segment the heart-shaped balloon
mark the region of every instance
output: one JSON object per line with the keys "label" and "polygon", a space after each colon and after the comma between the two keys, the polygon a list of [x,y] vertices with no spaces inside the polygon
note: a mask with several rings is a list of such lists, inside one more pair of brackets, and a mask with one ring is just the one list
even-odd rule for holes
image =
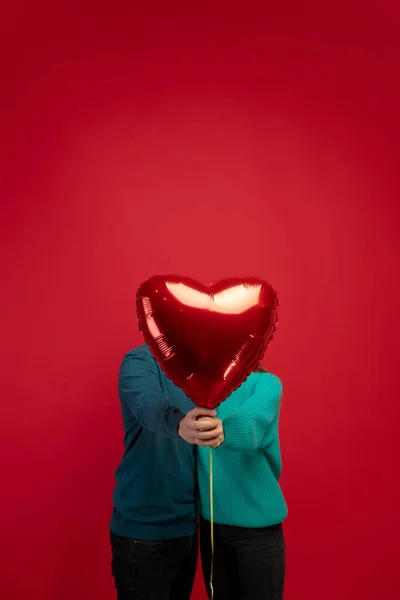
{"label": "heart-shaped balloon", "polygon": [[146,342],[167,376],[191,398],[196,405],[214,409],[237,388],[258,365],[275,330],[278,302],[277,294],[267,282],[255,277],[233,278],[225,279],[207,286],[188,278],[176,276],[155,276],[142,283],[137,294],[137,309],[140,327]]}

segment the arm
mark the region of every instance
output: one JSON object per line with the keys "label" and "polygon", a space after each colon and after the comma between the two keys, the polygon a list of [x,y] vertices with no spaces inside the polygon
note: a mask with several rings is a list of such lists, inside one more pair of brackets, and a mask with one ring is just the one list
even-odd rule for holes
{"label": "arm", "polygon": [[[153,360],[139,354],[129,354],[123,359],[120,371],[118,388],[121,401],[127,406],[136,419],[140,426],[150,431],[174,438],[181,438],[188,443],[209,446],[215,444],[223,434],[222,423],[219,419],[215,419],[216,411],[207,409],[194,408],[184,416],[178,408],[170,405],[163,395],[159,380],[159,375],[156,365]],[[200,420],[199,416],[207,416],[206,420]]]}
{"label": "arm", "polygon": [[157,369],[154,362],[139,354],[129,354],[123,359],[120,370],[118,386],[120,399],[127,405],[141,427],[170,437],[178,438],[178,429],[180,421],[184,416],[179,409],[170,405],[164,397],[159,381]]}
{"label": "arm", "polygon": [[226,447],[232,450],[241,451],[248,451],[267,446],[270,442],[275,430],[273,426],[278,417],[282,394],[282,384],[278,378],[268,374],[259,377],[249,395],[244,402],[242,407],[223,421],[223,425],[225,434],[225,440],[222,447]]}

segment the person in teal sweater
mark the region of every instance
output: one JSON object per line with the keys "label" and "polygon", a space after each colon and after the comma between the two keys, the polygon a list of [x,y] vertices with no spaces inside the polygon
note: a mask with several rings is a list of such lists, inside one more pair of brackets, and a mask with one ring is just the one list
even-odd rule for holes
{"label": "person in teal sweater", "polygon": [[[282,468],[278,429],[282,390],[282,384],[277,377],[267,372],[260,366],[247,380],[218,407],[218,418],[222,420],[225,440],[213,450],[214,561],[213,576],[215,600],[282,600],[285,574],[285,546],[282,524],[287,515],[287,506],[278,482]],[[197,468],[199,489],[200,541],[203,572],[208,594],[211,598],[210,579],[212,563],[210,509],[210,448],[197,447]]]}

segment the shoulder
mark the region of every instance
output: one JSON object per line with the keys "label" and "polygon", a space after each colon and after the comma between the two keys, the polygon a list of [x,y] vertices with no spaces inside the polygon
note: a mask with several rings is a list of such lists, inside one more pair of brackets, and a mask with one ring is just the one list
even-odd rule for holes
{"label": "shoulder", "polygon": [[247,382],[250,388],[250,393],[259,393],[261,394],[266,393],[270,395],[276,395],[280,397],[283,392],[283,386],[281,380],[277,376],[273,374],[268,372],[262,373],[257,372],[253,372],[248,378]]}
{"label": "shoulder", "polygon": [[132,367],[138,365],[153,365],[155,361],[147,345],[143,344],[132,349],[126,353],[122,360],[121,369],[128,367]]}
{"label": "shoulder", "polygon": [[135,347],[126,353],[123,359],[123,360],[130,359],[138,359],[149,360],[153,359],[152,355],[150,351],[150,350],[146,344],[142,344],[142,345]]}

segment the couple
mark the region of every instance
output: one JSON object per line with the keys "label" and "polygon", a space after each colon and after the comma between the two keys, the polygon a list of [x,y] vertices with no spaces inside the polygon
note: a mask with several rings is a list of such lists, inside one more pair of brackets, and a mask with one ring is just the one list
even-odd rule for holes
{"label": "couple", "polygon": [[218,419],[215,411],[196,408],[183,392],[168,379],[145,344],[128,353],[123,359],[119,379],[119,390],[125,434],[125,453],[117,470],[111,524],[112,569],[119,600],[189,600],[195,576],[198,552],[198,517],[200,517],[200,550],[205,583],[210,598],[211,548],[209,447],[213,447],[214,509],[214,554],[213,583],[215,600],[282,600],[285,569],[285,555],[282,523],[288,512],[278,481],[281,470],[278,424],[282,387],[280,381],[260,367],[218,407]]}

